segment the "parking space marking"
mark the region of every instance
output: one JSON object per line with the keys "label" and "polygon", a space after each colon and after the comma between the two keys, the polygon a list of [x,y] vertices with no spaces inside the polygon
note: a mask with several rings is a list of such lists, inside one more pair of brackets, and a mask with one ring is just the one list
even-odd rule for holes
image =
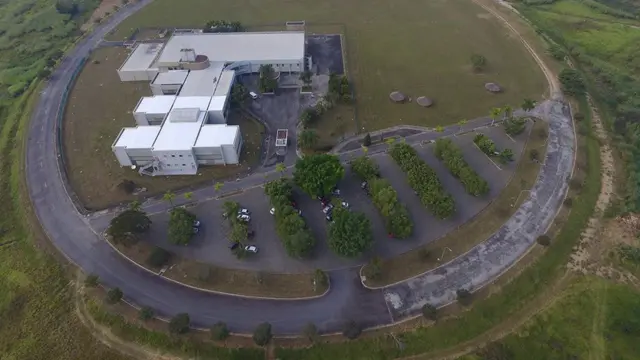
{"label": "parking space marking", "polygon": [[475,142],[473,144],[478,150],[479,151],[494,165],[497,169],[502,170],[502,168],[496,164],[493,160],[476,145]]}

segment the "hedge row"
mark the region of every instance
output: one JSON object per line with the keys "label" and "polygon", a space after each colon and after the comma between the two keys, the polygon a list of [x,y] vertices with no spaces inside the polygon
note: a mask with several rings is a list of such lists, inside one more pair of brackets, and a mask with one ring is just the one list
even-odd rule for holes
{"label": "hedge row", "polygon": [[393,188],[386,180],[380,178],[378,165],[367,156],[363,156],[352,161],[351,166],[352,171],[363,180],[368,181],[368,188],[374,204],[385,220],[385,226],[390,236],[396,238],[405,238],[410,236],[413,231],[413,224],[406,207],[399,202],[396,191]]}
{"label": "hedge row", "polygon": [[488,183],[477,174],[467,163],[464,159],[462,152],[450,139],[445,138],[436,140],[434,150],[435,156],[444,163],[444,165],[448,168],[452,175],[459,179],[469,194],[476,196],[485,195],[489,190]]}
{"label": "hedge row", "polygon": [[414,148],[405,143],[398,143],[392,146],[389,153],[394,160],[407,175],[407,180],[410,185],[418,195],[423,205],[429,209],[435,216],[441,219],[447,218],[455,213],[455,202],[452,196],[445,191],[434,170],[429,167],[418,155]]}
{"label": "hedge row", "polygon": [[477,134],[474,138],[474,142],[483,153],[490,157],[497,157],[501,163],[505,164],[513,160],[514,155],[512,150],[507,148],[503,149],[502,151],[498,151],[494,142],[490,138],[483,134]]}
{"label": "hedge row", "polygon": [[306,225],[305,221],[299,214],[292,204],[292,187],[288,179],[284,178],[269,182],[265,186],[265,193],[270,197],[270,201],[275,211],[276,230],[289,256],[301,258],[309,256],[314,248],[316,241]]}

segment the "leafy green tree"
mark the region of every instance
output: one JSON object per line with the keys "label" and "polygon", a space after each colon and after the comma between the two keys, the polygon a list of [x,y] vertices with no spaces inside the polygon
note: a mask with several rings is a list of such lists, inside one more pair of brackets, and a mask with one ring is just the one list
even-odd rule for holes
{"label": "leafy green tree", "polygon": [[501,163],[505,164],[509,162],[513,161],[513,159],[514,155],[512,150],[507,148],[508,149],[504,149],[500,152],[499,157]]}
{"label": "leafy green tree", "polygon": [[503,122],[503,126],[506,133],[511,136],[515,136],[520,134],[525,131],[526,125],[526,119],[522,118],[514,117],[516,118],[507,119]]}
{"label": "leafy green tree", "polygon": [[551,56],[555,59],[561,61],[565,60],[566,54],[563,48],[557,45],[553,44],[549,47],[548,51]]}
{"label": "leafy green tree", "polygon": [[248,227],[246,223],[241,221],[232,221],[233,225],[232,226],[230,237],[231,241],[239,243],[246,243],[248,236]]}
{"label": "leafy green tree", "polygon": [[171,210],[168,229],[168,240],[172,243],[178,245],[187,245],[191,240],[194,234],[194,230],[193,225],[196,219],[196,216],[182,207],[176,207]]}
{"label": "leafy green tree", "polygon": [[456,296],[459,303],[464,306],[469,306],[471,303],[473,299],[473,295],[472,294],[469,290],[463,288],[456,290]]}
{"label": "leafy green tree", "polygon": [[438,320],[437,319],[437,309],[436,307],[432,305],[427,303],[428,304],[423,305],[421,309],[423,317],[426,319],[434,321]]}
{"label": "leafy green tree", "polygon": [[578,70],[572,69],[566,69],[562,70],[559,75],[559,80],[565,93],[572,96],[581,95],[586,92],[586,87],[583,79],[581,74]]}
{"label": "leafy green tree", "polygon": [[509,119],[511,118],[513,114],[513,110],[511,106],[510,105],[506,105],[502,107],[503,112],[504,116],[504,119]]}
{"label": "leafy green tree", "polygon": [[387,180],[374,178],[369,180],[369,186],[373,202],[376,207],[385,220],[385,226],[391,237],[402,239],[411,236],[413,229],[413,224],[409,216],[408,209],[398,201],[397,194]]}
{"label": "leafy green tree", "polygon": [[332,190],[344,176],[344,169],[337,156],[326,154],[316,154],[303,157],[296,162],[294,174],[294,182],[303,190],[308,194],[312,196],[330,194]]}
{"label": "leafy green tree", "polygon": [[128,209],[122,212],[112,219],[106,232],[109,237],[111,237],[112,241],[118,244],[130,245],[136,243],[139,239],[140,235],[148,231],[152,222],[149,218],[146,213],[139,210]]}
{"label": "leafy green tree", "polygon": [[478,72],[483,71],[485,67],[487,62],[486,58],[482,55],[478,54],[472,54],[470,58],[471,63],[474,70],[474,71]]}
{"label": "leafy green tree", "polygon": [[372,141],[370,133],[367,133],[363,139],[363,146],[367,147],[371,146]]}
{"label": "leafy green tree", "polygon": [[109,304],[115,304],[119,302],[120,302],[123,297],[123,293],[122,290],[116,287],[109,290],[106,295],[105,301]]}
{"label": "leafy green tree", "polygon": [[193,194],[194,196],[193,192],[187,192],[183,195],[186,200],[192,200],[193,198]]}
{"label": "leafy green tree", "polygon": [[278,85],[278,81],[276,78],[276,74],[274,69],[272,65],[268,64],[264,65],[261,65],[259,69],[259,83],[260,91],[264,93],[269,93],[275,91]]}
{"label": "leafy green tree", "polygon": [[222,189],[224,184],[219,182],[216,182],[214,185],[214,189],[216,192],[221,190]]}
{"label": "leafy green tree", "polygon": [[258,325],[254,331],[253,336],[254,343],[259,346],[265,346],[272,340],[272,335],[271,324],[265,322]]}
{"label": "leafy green tree", "polygon": [[536,105],[536,101],[531,99],[525,98],[521,106],[524,111],[530,111],[534,109]]}
{"label": "leafy green tree", "polygon": [[473,140],[480,150],[489,156],[494,156],[496,151],[496,147],[495,144],[490,138],[483,134],[480,133],[475,136]]}
{"label": "leafy green tree", "polygon": [[170,333],[175,334],[184,334],[190,331],[190,316],[186,313],[179,313],[172,318],[169,323],[169,329]]}
{"label": "leafy green tree", "polygon": [[459,147],[454,144],[451,139],[438,139],[435,143],[434,152],[435,156],[444,163],[454,177],[458,178],[465,188],[468,193],[475,196],[484,195],[489,191],[488,183],[477,174],[467,163],[464,159],[462,152]]}
{"label": "leafy green tree", "polygon": [[276,198],[284,197],[288,200],[291,196],[293,191],[291,183],[289,180],[290,179],[282,178],[270,182],[265,185],[265,193],[270,197],[272,201],[273,206],[273,199]]}
{"label": "leafy green tree", "polygon": [[241,106],[245,103],[249,96],[248,93],[249,93],[247,89],[240,83],[235,82],[232,88],[231,95],[232,104],[235,106]]}
{"label": "leafy green tree", "polygon": [[376,178],[380,176],[379,166],[372,160],[369,157],[363,156],[355,159],[350,162],[351,170],[362,180],[367,180],[372,178]]}
{"label": "leafy green tree", "polygon": [[222,206],[223,210],[223,217],[230,219],[232,221],[236,219],[235,216],[240,209],[240,204],[234,201],[225,201]]}
{"label": "leafy green tree", "polygon": [[305,129],[300,133],[299,144],[300,148],[303,149],[311,149],[317,144],[318,140],[318,135],[316,131],[311,129]]}
{"label": "leafy green tree", "polygon": [[160,268],[165,265],[170,261],[171,257],[171,253],[164,249],[159,247],[155,247],[147,259],[147,264],[152,267],[156,268]]}
{"label": "leafy green tree", "polygon": [[224,340],[230,336],[230,333],[226,324],[227,323],[221,322],[216,322],[210,329],[211,338],[214,340],[220,341]]}
{"label": "leafy green tree", "polygon": [[145,306],[140,309],[138,313],[138,318],[143,321],[147,321],[152,319],[155,315],[154,311],[151,307]]}
{"label": "leafy green tree", "polygon": [[498,107],[495,107],[491,109],[490,114],[491,120],[492,118],[491,126],[493,126],[494,122],[502,115],[503,111],[502,109]]}
{"label": "leafy green tree", "polygon": [[56,11],[61,14],[66,14],[72,16],[72,17],[78,15],[78,14],[80,10],[77,2],[73,0],[58,0],[55,5]]}
{"label": "leafy green tree", "polygon": [[303,111],[300,116],[300,121],[302,124],[304,128],[308,128],[311,125],[319,118],[319,114],[317,109],[315,108],[308,108],[304,110]]}
{"label": "leafy green tree", "polygon": [[373,236],[369,219],[363,213],[352,212],[338,207],[333,212],[333,218],[334,222],[329,228],[329,245],[334,252],[339,255],[350,258],[359,256],[363,252],[371,247],[373,240]]}

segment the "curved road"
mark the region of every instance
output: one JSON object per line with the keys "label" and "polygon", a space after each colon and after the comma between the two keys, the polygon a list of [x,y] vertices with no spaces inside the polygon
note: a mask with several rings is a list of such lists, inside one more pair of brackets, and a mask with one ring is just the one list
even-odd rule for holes
{"label": "curved road", "polygon": [[58,249],[86,272],[97,274],[105,285],[121,287],[127,300],[133,303],[153,307],[162,317],[184,312],[189,313],[195,326],[207,327],[217,321],[225,321],[233,332],[251,332],[259,322],[270,321],[276,334],[299,334],[303,326],[309,322],[314,322],[322,332],[339,331],[345,318],[354,319],[366,326],[383,325],[414,314],[427,301],[441,306],[454,298],[455,290],[463,287],[475,289],[486,284],[503,272],[530,248],[538,234],[544,232],[562,203],[573,164],[574,138],[571,120],[566,106],[557,101],[547,101],[536,109],[541,117],[549,118],[550,128],[547,157],[531,196],[511,219],[492,237],[466,254],[439,268],[405,282],[380,290],[369,290],[362,287],[355,269],[346,269],[331,273],[332,288],[329,294],[319,299],[300,301],[255,300],[205,293],[175,284],[141,269],[120,257],[90,226],[89,219],[78,212],[66,191],[66,182],[62,175],[57,140],[57,113],[65,88],[77,66],[112,28],[128,16],[151,1],[145,0],[122,9],[83,40],[63,59],[44,90],[32,116],[27,144],[26,165],[28,188],[35,211],[44,230]]}

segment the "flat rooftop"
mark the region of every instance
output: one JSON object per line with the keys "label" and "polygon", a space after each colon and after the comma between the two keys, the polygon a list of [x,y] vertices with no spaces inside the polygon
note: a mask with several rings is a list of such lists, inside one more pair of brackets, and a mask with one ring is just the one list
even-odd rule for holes
{"label": "flat rooftop", "polygon": [[173,109],[188,109],[195,108],[205,112],[208,108],[211,100],[211,96],[189,96],[187,97],[178,97],[173,104]]}
{"label": "flat rooftop", "polygon": [[178,95],[179,97],[188,96],[212,96],[214,93],[218,82],[221,77],[223,67],[223,63],[212,63],[208,68],[201,70],[196,70],[190,71]]}
{"label": "flat rooftop", "polygon": [[216,96],[212,97],[207,110],[210,111],[221,111],[223,110],[227,100],[227,96]]}
{"label": "flat rooftop", "polygon": [[225,96],[230,93],[234,82],[235,74],[235,70],[224,70],[220,75],[215,89],[214,96]]}
{"label": "flat rooftop", "polygon": [[281,32],[208,33],[196,34],[178,34],[171,37],[166,44],[157,61],[159,63],[178,63],[181,58],[181,49],[190,48],[194,49],[196,54],[207,56],[211,62],[259,61],[282,60],[300,60],[304,58],[305,42],[305,36],[304,32],[283,31]]}
{"label": "flat rooftop", "polygon": [[188,76],[189,72],[188,70],[170,70],[172,71],[162,72],[158,73],[156,77],[153,81],[152,84],[166,85],[170,85],[183,84]]}
{"label": "flat rooftop", "polygon": [[214,124],[203,125],[194,147],[198,148],[219,147],[223,145],[234,145],[236,139],[240,132],[240,129],[238,125]]}
{"label": "flat rooftop", "polygon": [[133,127],[123,128],[119,136],[113,144],[114,147],[124,147],[130,149],[151,149],[161,129],[161,126],[140,126],[138,127]]}
{"label": "flat rooftop", "polygon": [[163,48],[163,43],[139,43],[134,49],[119,70],[124,71],[135,71],[146,70],[153,67],[153,64]]}
{"label": "flat rooftop", "polygon": [[134,113],[161,114],[168,114],[173,106],[177,96],[169,95],[157,95],[159,96],[142,97],[135,108]]}
{"label": "flat rooftop", "polygon": [[[153,146],[153,149],[159,151],[186,151],[191,150],[195,143],[207,113],[203,111],[192,112],[197,109],[178,109],[178,112],[174,109],[169,115],[169,117],[165,120]],[[195,117],[190,119],[183,116],[195,115]]]}

